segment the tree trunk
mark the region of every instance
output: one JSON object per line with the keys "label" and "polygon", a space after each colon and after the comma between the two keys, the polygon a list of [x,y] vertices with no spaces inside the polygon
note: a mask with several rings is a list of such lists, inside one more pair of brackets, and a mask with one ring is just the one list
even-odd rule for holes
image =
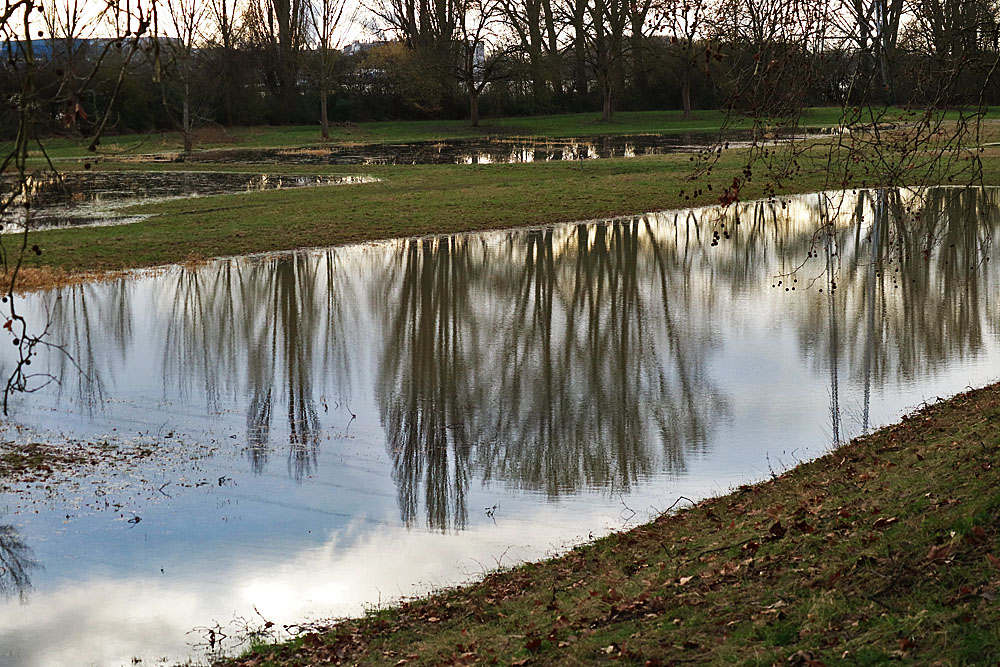
{"label": "tree trunk", "polygon": [[529,59],[532,82],[532,92],[534,101],[536,106],[543,105],[547,96],[547,83],[545,73],[544,63],[542,57],[542,51],[540,46],[532,46],[529,51]]}
{"label": "tree trunk", "polygon": [[575,34],[573,43],[574,59],[574,92],[581,98],[585,97],[587,92],[586,49],[586,35],[584,23],[586,7],[585,3],[578,3],[581,9],[574,10],[573,21]]}
{"label": "tree trunk", "polygon": [[328,104],[327,100],[328,94],[325,86],[321,86],[320,95],[321,131],[321,135],[324,140],[329,140]]}
{"label": "tree trunk", "polygon": [[691,91],[690,70],[685,70],[682,80],[682,96],[683,118],[688,120],[691,116]]}
{"label": "tree trunk", "polygon": [[560,46],[551,0],[543,0],[543,7],[545,18],[546,33],[548,40],[548,47],[546,53],[546,67],[549,73],[551,80],[552,89],[557,101],[562,101],[563,94],[561,69],[562,65],[559,61]]}
{"label": "tree trunk", "polygon": [[612,86],[610,81],[602,82],[603,104],[602,120],[605,122],[610,122],[612,118]]}
{"label": "tree trunk", "polygon": [[189,83],[185,79],[184,88],[184,94],[182,110],[183,139],[184,147],[183,151],[185,156],[190,155],[192,150],[191,129],[191,122],[189,104]]}
{"label": "tree trunk", "polygon": [[474,91],[470,90],[469,96],[471,124],[474,127],[479,127],[478,93]]}

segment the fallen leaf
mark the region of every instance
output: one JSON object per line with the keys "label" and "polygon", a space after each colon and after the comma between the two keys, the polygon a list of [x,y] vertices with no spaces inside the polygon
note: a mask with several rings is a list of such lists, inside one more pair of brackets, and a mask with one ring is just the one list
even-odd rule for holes
{"label": "fallen leaf", "polygon": [[814,654],[811,651],[801,650],[790,655],[787,660],[790,665],[810,667],[822,667],[823,663],[815,658]]}
{"label": "fallen leaf", "polygon": [[972,528],[969,534],[965,536],[967,542],[973,545],[979,545],[985,542],[987,537],[985,531],[982,527],[977,525]]}
{"label": "fallen leaf", "polygon": [[812,534],[816,529],[805,521],[800,521],[793,525],[798,530],[803,533],[808,534]]}
{"label": "fallen leaf", "polygon": [[943,545],[936,545],[931,547],[925,559],[926,560],[932,563],[943,563],[947,561],[951,554],[951,545],[945,544]]}

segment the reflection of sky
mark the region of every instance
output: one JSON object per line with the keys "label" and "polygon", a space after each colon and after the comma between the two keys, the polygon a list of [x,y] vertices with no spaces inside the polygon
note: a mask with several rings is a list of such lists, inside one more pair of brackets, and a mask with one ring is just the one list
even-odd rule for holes
{"label": "reflection of sky", "polygon": [[[142,499],[128,504],[125,518],[139,512],[143,520],[133,526],[110,511],[77,511],[68,523],[56,511],[15,517],[24,533],[35,535],[34,549],[46,566],[27,607],[11,600],[0,607],[0,645],[14,657],[3,665],[79,665],[81,655],[100,664],[127,664],[132,657],[178,656],[178,641],[195,642],[199,636],[186,634],[196,625],[230,624],[237,615],[261,623],[254,611],[279,624],[302,622],[315,618],[358,613],[369,605],[455,583],[503,564],[543,556],[588,536],[624,526],[630,516],[619,497],[606,494],[551,503],[494,490],[476,490],[470,502],[476,513],[467,529],[457,534],[399,528],[394,494],[370,474],[349,471],[333,484],[294,484],[284,475],[238,475],[225,461],[211,460],[190,475],[191,479],[209,478],[213,484],[175,492],[174,499]],[[643,520],[679,495],[696,494],[707,480],[697,478],[625,498]],[[219,487],[213,480],[222,473],[233,475],[235,483]],[[497,505],[495,525],[485,514],[485,508]],[[321,470],[336,465],[336,453],[321,463]],[[179,472],[173,470],[150,481],[153,486]]]}
{"label": "reflection of sky", "polygon": [[[137,432],[218,450],[213,456],[185,460],[183,443],[139,466],[86,477],[50,499],[42,489],[0,498],[0,523],[13,524],[45,568],[32,572],[34,587],[24,607],[15,598],[0,605],[0,664],[42,665],[111,664],[185,654],[191,628],[261,615],[279,624],[357,612],[367,605],[448,584],[503,563],[539,556],[621,525],[632,507],[642,520],[683,495],[693,498],[714,494],[823,452],[831,443],[831,361],[834,357],[842,437],[860,432],[866,377],[871,391],[871,423],[885,423],[924,401],[996,379],[998,340],[988,317],[993,274],[979,274],[981,299],[968,304],[982,324],[981,342],[952,324],[950,344],[934,345],[932,332],[912,331],[892,319],[903,297],[890,291],[880,307],[878,372],[864,376],[857,351],[865,339],[847,325],[864,321],[865,269],[838,279],[838,355],[831,355],[827,294],[770,288],[775,274],[810,248],[818,199],[802,198],[781,210],[773,227],[760,226],[756,240],[709,249],[714,213],[702,210],[698,243],[681,213],[647,216],[651,231],[637,236],[638,276],[651,276],[655,258],[671,263],[666,302],[656,279],[640,280],[636,320],[645,332],[647,364],[670,369],[687,364],[691,407],[707,412],[701,443],[679,443],[650,427],[636,450],[605,442],[608,476],[553,489],[528,478],[529,468],[507,460],[483,483],[475,452],[470,456],[466,529],[402,520],[393,453],[387,451],[386,412],[397,405],[438,406],[436,395],[407,392],[407,383],[436,388],[441,382],[421,380],[405,363],[421,363],[420,317],[398,312],[401,280],[428,278],[422,263],[403,271],[404,241],[310,253],[296,265],[293,282],[276,280],[278,260],[266,257],[210,264],[194,271],[172,269],[126,282],[65,289],[56,309],[55,293],[27,298],[21,304],[34,323],[53,311],[53,330],[95,382],[85,383],[55,356],[44,360],[64,384],[17,400],[14,413],[23,424],[89,437],[110,433],[125,440]],[[523,279],[528,231],[478,235],[457,257],[468,262],[469,311],[452,305],[430,313],[456,334],[447,353],[467,353],[462,345],[483,344],[456,372],[473,394],[446,398],[466,424],[488,425],[509,408],[502,392],[513,358],[497,341],[522,343],[539,322],[508,332],[510,303],[545,302]],[[548,342],[566,341],[582,369],[618,347],[616,310],[572,310],[579,238],[592,248],[604,236],[594,225],[553,229],[554,314]],[[316,410],[315,460],[296,478],[286,410],[303,391]],[[274,391],[266,463],[255,472],[246,456],[249,393],[263,386]],[[656,414],[651,401],[676,399],[642,382],[625,387],[644,415]],[[593,377],[573,366],[571,390],[556,396],[589,407]],[[852,257],[850,200],[841,208],[839,254]],[[615,487],[615,468],[628,467],[636,451],[649,458],[624,488]],[[588,337],[570,329],[569,311],[598,331],[609,340],[587,348]],[[475,441],[472,450],[522,453],[514,443]],[[516,439],[518,420],[536,420],[528,404],[498,435]],[[428,299],[452,293],[434,281],[412,285]],[[903,364],[895,347],[915,341],[921,357]],[[305,333],[311,345],[286,355],[288,338]],[[948,305],[939,294],[914,292],[917,303]],[[525,372],[535,373],[538,350],[527,345]],[[402,345],[401,366],[389,374],[384,367]],[[547,411],[573,410],[574,419],[588,419],[578,406],[559,405]],[[587,268],[610,284],[622,276]],[[752,237],[749,208],[739,234]],[[412,335],[397,346],[394,324]],[[445,459],[449,480],[457,476],[454,457]],[[576,460],[554,447],[555,461]],[[497,504],[496,525],[484,512]]]}

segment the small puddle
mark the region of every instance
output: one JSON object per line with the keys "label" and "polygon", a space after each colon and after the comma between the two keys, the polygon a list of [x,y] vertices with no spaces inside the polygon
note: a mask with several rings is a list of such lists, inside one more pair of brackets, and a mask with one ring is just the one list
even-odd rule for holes
{"label": "small puddle", "polygon": [[[28,181],[28,195],[32,204],[31,229],[37,231],[56,228],[102,226],[129,224],[145,219],[150,216],[122,215],[119,211],[132,205],[181,198],[244,193],[303,187],[367,183],[378,179],[364,175],[342,175],[334,176],[255,173],[174,171],[168,172],[99,171],[95,172],[65,172],[58,175],[48,173],[31,176]],[[21,197],[0,219],[3,234],[23,231],[25,216]],[[5,186],[13,183],[12,177],[4,177]]]}

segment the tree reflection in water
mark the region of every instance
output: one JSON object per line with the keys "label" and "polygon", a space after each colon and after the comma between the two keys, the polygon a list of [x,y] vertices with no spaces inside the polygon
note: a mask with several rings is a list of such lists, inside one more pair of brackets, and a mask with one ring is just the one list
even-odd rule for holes
{"label": "tree reflection in water", "polygon": [[375,295],[376,321],[383,321],[384,343],[375,391],[392,465],[401,516],[408,525],[414,521],[419,511],[418,491],[423,487],[428,523],[434,527],[464,527],[467,515],[466,498],[474,440],[480,438],[484,410],[492,409],[484,399],[488,395],[491,369],[481,359],[491,341],[487,330],[482,329],[473,309],[475,296],[486,275],[486,247],[472,236],[407,241],[399,245],[392,267],[383,275],[382,289]]}
{"label": "tree reflection in water", "polygon": [[[673,269],[679,260],[637,219],[628,224],[576,226],[556,239],[555,231],[511,232],[498,249],[489,249],[473,237],[409,241],[398,249],[394,269],[386,274],[378,304],[387,310],[377,318],[388,322],[376,393],[393,467],[402,518],[409,524],[417,520],[422,495],[430,527],[462,527],[466,520],[466,493],[471,476],[556,495],[597,487],[625,492],[635,480],[663,469],[682,471],[686,454],[703,447],[712,418],[725,414],[725,401],[705,376],[709,313],[692,294],[692,283]],[[676,319],[685,318],[686,329],[677,326]]]}
{"label": "tree reflection in water", "polygon": [[[347,298],[341,289],[335,249],[325,252],[325,262],[307,255],[287,255],[261,259],[249,264],[226,260],[205,267],[181,268],[173,285],[173,312],[168,321],[163,369],[165,387],[177,383],[177,392],[183,395],[192,378],[200,378],[209,410],[217,410],[221,392],[239,394],[238,400],[246,400],[246,440],[248,457],[255,472],[265,471],[272,449],[271,436],[274,414],[283,415],[288,434],[288,471],[297,481],[314,472],[320,429],[313,379],[335,369],[349,376],[349,362],[342,333]],[[188,369],[188,374],[177,373],[178,368]]]}
{"label": "tree reflection in water", "polygon": [[[90,378],[77,389],[98,406],[138,344],[131,318],[150,309],[167,400],[203,398],[210,413],[234,404],[246,413],[246,447],[253,470],[263,473],[275,449],[275,433],[288,431],[288,473],[297,480],[314,472],[322,423],[318,404],[373,401],[385,437],[402,520],[444,530],[466,525],[469,486],[476,480],[536,491],[553,497],[590,488],[623,492],[649,474],[683,472],[692,454],[704,449],[732,403],[712,363],[717,350],[740,347],[741,327],[766,307],[774,327],[790,329],[801,356],[830,387],[830,428],[836,440],[868,427],[870,395],[887,385],[924,377],[954,360],[975,357],[998,322],[989,316],[995,280],[986,260],[999,217],[996,191],[939,188],[920,193],[867,191],[807,195],[782,202],[753,202],[717,209],[644,215],[623,221],[416,240],[275,257],[226,260],[174,270],[143,285],[143,309],[131,302],[139,292],[135,281],[67,288],[43,297],[53,313],[52,338],[65,342]],[[864,392],[858,418],[847,424],[840,396],[843,386]],[[730,235],[713,247],[713,227]]]}
{"label": "tree reflection in water", "polygon": [[0,597],[8,598],[17,595],[23,603],[27,601],[27,596],[31,589],[30,570],[39,568],[40,564],[34,559],[32,550],[20,537],[15,527],[10,525],[0,525]]}

